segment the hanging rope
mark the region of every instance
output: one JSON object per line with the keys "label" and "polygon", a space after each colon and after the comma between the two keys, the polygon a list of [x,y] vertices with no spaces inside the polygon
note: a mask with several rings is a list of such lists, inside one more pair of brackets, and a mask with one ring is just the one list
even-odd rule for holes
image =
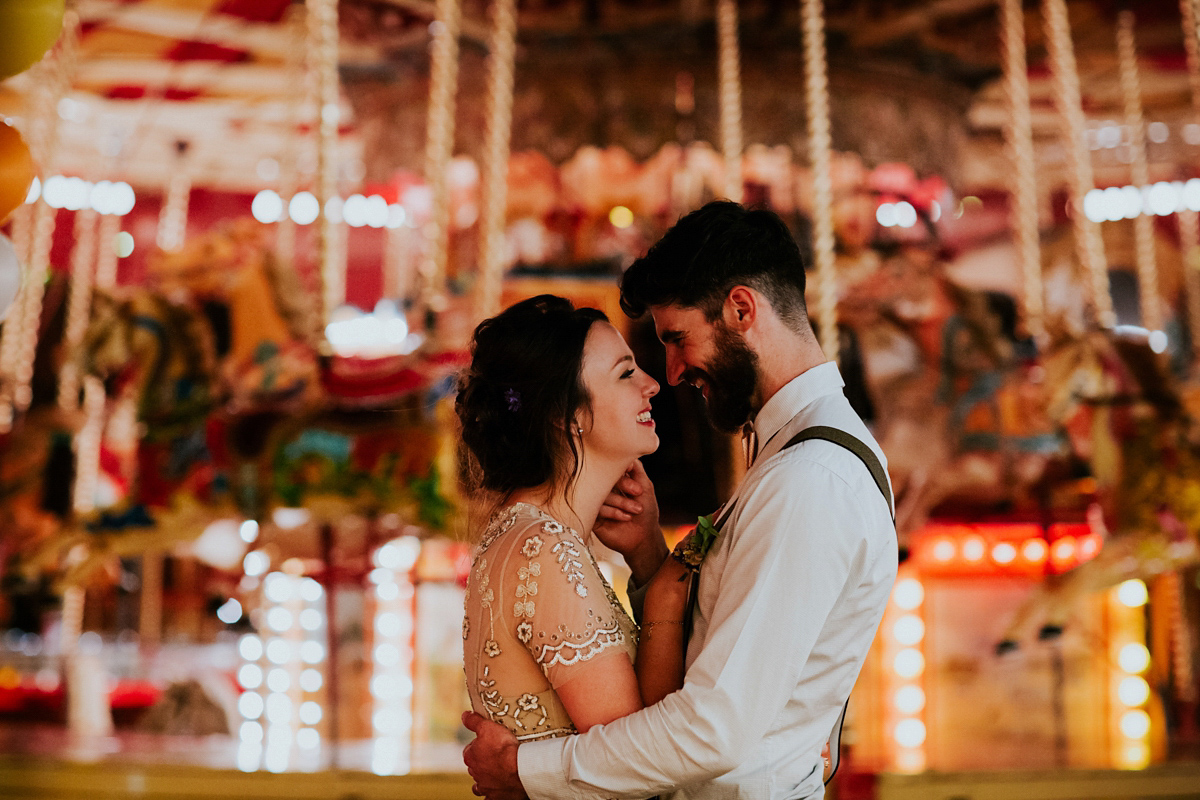
{"label": "hanging rope", "polygon": [[743,186],[741,166],[743,148],[742,125],[742,110],[739,43],[738,38],[738,12],[736,0],[718,0],[717,13],[719,63],[720,125],[725,167],[725,194],[728,199],[741,203],[743,197]]}
{"label": "hanging rope", "polygon": [[824,21],[822,0],[802,0],[801,9],[805,64],[805,82],[810,162],[813,174],[814,245],[816,268],[816,315],[822,348],[829,359],[836,361],[840,355],[837,324],[837,283],[833,218],[831,168],[832,152]]}
{"label": "hanging rope", "polygon": [[479,319],[490,317],[499,311],[503,268],[505,223],[507,199],[507,171],[509,158],[514,84],[515,42],[517,26],[515,0],[494,0],[492,5],[493,25],[490,45],[489,76],[482,190],[482,210],[480,230],[479,280],[477,302],[477,312]]}
{"label": "hanging rope", "polygon": [[321,287],[322,318],[327,322],[332,312],[344,299],[344,275],[339,263],[336,242],[340,217],[330,213],[331,201],[337,193],[337,141],[340,110],[338,84],[338,16],[336,0],[306,0],[308,49],[312,54],[317,89],[316,96],[317,163],[316,192],[320,207],[317,232],[317,258]]}
{"label": "hanging rope", "polygon": [[122,217],[115,215],[102,215],[100,219],[95,284],[98,289],[109,290],[115,287],[117,283],[117,270],[119,262],[119,257],[116,248],[116,241],[122,227]]}
{"label": "hanging rope", "polygon": [[1080,86],[1065,0],[1043,0],[1043,13],[1048,48],[1054,80],[1055,101],[1062,121],[1069,172],[1069,191],[1077,257],[1088,277],[1090,299],[1095,323],[1103,328],[1112,328],[1116,320],[1112,306],[1105,253],[1098,225],[1087,218],[1083,205],[1084,197],[1094,186],[1092,166],[1084,138],[1084,117],[1081,104]]}
{"label": "hanging rope", "polygon": [[1014,230],[1023,279],[1023,315],[1026,331],[1038,342],[1044,341],[1046,335],[1044,317],[1044,292],[1041,267],[1038,203],[1025,41],[1025,20],[1022,0],[1001,0],[1001,32],[1006,92],[1009,105],[1009,119],[1004,131],[1009,156],[1013,163],[1012,186]]}
{"label": "hanging rope", "polygon": [[[1183,210],[1178,213],[1184,270],[1184,285],[1187,309],[1188,328],[1191,334],[1193,357],[1200,355],[1200,231],[1200,215],[1193,211]],[[1200,44],[1198,40],[1197,11],[1198,0],[1180,0],[1186,58],[1193,110],[1193,122],[1200,123]]]}
{"label": "hanging rope", "polygon": [[278,186],[284,209],[276,228],[275,254],[285,269],[295,270],[295,249],[296,225],[290,215],[290,200],[298,190],[301,154],[310,140],[299,132],[304,120],[313,118],[318,94],[315,61],[305,46],[305,28],[303,20],[297,12],[299,6],[292,6],[284,19],[293,45],[287,59],[292,96],[288,105],[287,130],[284,139],[285,144],[280,166]]}
{"label": "hanging rope", "polygon": [[425,311],[440,311],[444,302],[444,287],[447,269],[450,213],[447,173],[454,142],[455,103],[458,69],[458,41],[461,19],[460,0],[437,0],[435,22],[432,27],[430,95],[427,118],[427,136],[425,160],[425,179],[431,190],[432,204],[431,217],[426,228],[427,250],[421,267],[422,287],[421,305]]}
{"label": "hanging rope", "polygon": [[[1132,11],[1122,10],[1118,15],[1117,44],[1121,85],[1125,108],[1125,123],[1129,131],[1132,152],[1131,183],[1139,188],[1148,186],[1150,182],[1145,143],[1145,125],[1135,39],[1135,17]],[[1139,214],[1135,219],[1135,260],[1138,278],[1141,316],[1144,328],[1156,331],[1163,328],[1163,317],[1156,262],[1153,218],[1147,214]]]}
{"label": "hanging rope", "polygon": [[63,348],[66,358],[60,370],[58,382],[58,405],[65,410],[73,410],[79,407],[79,393],[80,389],[79,360],[75,355],[82,344],[89,320],[96,255],[98,215],[94,209],[86,209],[76,213],[74,233],[75,242],[71,256],[71,279],[66,311],[66,322],[63,340]]}

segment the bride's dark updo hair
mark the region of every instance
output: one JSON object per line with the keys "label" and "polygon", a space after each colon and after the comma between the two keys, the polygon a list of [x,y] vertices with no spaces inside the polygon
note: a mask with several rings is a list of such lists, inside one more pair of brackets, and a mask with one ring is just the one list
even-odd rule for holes
{"label": "bride's dark updo hair", "polygon": [[504,496],[516,490],[549,484],[553,489],[577,473],[579,455],[573,431],[578,410],[589,407],[589,398],[581,377],[584,346],[591,324],[608,319],[600,310],[574,307],[569,300],[551,295],[542,295],[520,302],[480,324],[474,332],[471,365],[461,378],[455,407],[468,453],[467,476],[469,485]]}

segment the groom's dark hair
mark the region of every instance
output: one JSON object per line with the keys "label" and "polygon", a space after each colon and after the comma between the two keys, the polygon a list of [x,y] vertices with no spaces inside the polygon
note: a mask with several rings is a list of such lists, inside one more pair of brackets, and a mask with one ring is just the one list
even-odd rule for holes
{"label": "groom's dark hair", "polygon": [[750,209],[731,201],[713,201],[679,219],[648,252],[629,267],[620,283],[622,309],[633,318],[641,317],[651,306],[672,305],[701,309],[710,322],[719,318],[725,298],[735,285],[749,286],[763,294],[783,321],[794,330],[801,331],[808,327],[805,300],[805,262],[797,243],[782,218],[766,209]]}

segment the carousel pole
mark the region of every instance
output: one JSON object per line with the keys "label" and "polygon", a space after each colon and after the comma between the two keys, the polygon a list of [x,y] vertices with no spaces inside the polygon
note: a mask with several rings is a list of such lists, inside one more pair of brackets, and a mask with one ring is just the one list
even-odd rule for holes
{"label": "carousel pole", "polygon": [[121,231],[122,225],[121,216],[114,214],[105,214],[100,217],[98,241],[98,250],[95,280],[95,289],[110,290],[117,285],[117,270],[119,263],[119,258],[115,245],[117,237]]}
{"label": "carousel pole", "polygon": [[[1149,186],[1150,182],[1145,143],[1145,123],[1141,95],[1135,36],[1135,17],[1132,11],[1125,9],[1118,14],[1117,43],[1121,85],[1125,107],[1125,124],[1129,130],[1133,157],[1131,168],[1131,183],[1140,189]],[[1143,327],[1153,331],[1161,330],[1164,323],[1156,260],[1153,217],[1147,214],[1140,214],[1134,219],[1135,231],[1135,257],[1139,288],[1141,318]]]}
{"label": "carousel pole", "polygon": [[431,217],[425,228],[427,244],[426,254],[420,266],[421,285],[420,306],[426,314],[442,311],[445,301],[445,284],[447,271],[450,215],[447,171],[454,144],[455,120],[455,101],[458,73],[459,34],[461,21],[460,0],[437,0],[435,22],[432,26],[430,94],[427,117],[427,135],[425,159],[425,179],[431,191],[432,201]]}
{"label": "carousel pole", "polygon": [[87,208],[76,213],[74,233],[75,243],[71,255],[71,277],[66,313],[66,323],[63,341],[63,350],[67,355],[60,370],[58,382],[58,404],[60,408],[71,412],[79,407],[80,377],[80,361],[75,355],[83,341],[89,320],[96,256],[98,213],[93,209]]}
{"label": "carousel pole", "polygon": [[492,5],[493,25],[490,45],[488,98],[483,172],[478,291],[476,312],[479,319],[491,317],[499,311],[502,280],[507,193],[507,173],[510,145],[514,83],[515,46],[517,22],[515,0],[494,0]]}
{"label": "carousel pole", "polygon": [[185,242],[192,180],[186,166],[186,154],[190,144],[185,140],[177,140],[175,144],[176,154],[174,169],[168,183],[163,206],[160,212],[156,237],[156,245],[164,251],[178,251]]}
{"label": "carousel pole", "polygon": [[738,30],[738,10],[736,0],[718,0],[717,11],[717,25],[718,29],[720,126],[725,169],[724,191],[727,198],[736,202],[741,202],[744,194],[741,165],[743,149],[742,108]]}
{"label": "carousel pole", "polygon": [[1000,0],[1002,44],[1006,92],[1009,105],[1009,118],[1004,130],[1008,152],[1013,163],[1012,186],[1014,226],[1018,255],[1021,263],[1023,280],[1023,313],[1025,328],[1036,342],[1042,342],[1046,335],[1044,317],[1044,292],[1041,267],[1039,215],[1025,40],[1025,20],[1022,0]]}
{"label": "carousel pole", "polygon": [[339,219],[329,212],[337,189],[337,143],[339,116],[338,67],[338,13],[336,0],[306,0],[308,28],[308,49],[313,56],[317,86],[317,161],[316,192],[321,211],[318,221],[317,240],[318,273],[320,277],[322,313],[325,322],[344,299],[344,275],[340,264]]}
{"label": "carousel pole", "polygon": [[823,0],[800,0],[805,63],[805,96],[807,109],[809,154],[813,175],[813,213],[817,300],[816,317],[821,345],[827,358],[836,362],[840,354],[837,322],[837,286],[831,169],[832,151],[823,5]]}
{"label": "carousel pole", "polygon": [[298,132],[302,121],[313,117],[312,111],[316,103],[317,88],[314,70],[307,68],[304,25],[294,5],[285,18],[291,31],[294,47],[288,58],[294,96],[290,104],[285,152],[280,168],[279,193],[285,205],[284,212],[277,225],[275,250],[280,263],[294,270],[295,252],[296,224],[291,218],[288,205],[300,185],[298,164],[301,151],[308,139]]}
{"label": "carousel pole", "polygon": [[1089,294],[1095,323],[1102,328],[1110,328],[1115,325],[1116,319],[1112,304],[1103,243],[1098,225],[1087,218],[1083,208],[1084,197],[1094,186],[1093,170],[1084,138],[1084,116],[1081,103],[1080,86],[1072,40],[1066,0],[1043,0],[1043,12],[1049,56],[1055,84],[1055,101],[1062,121],[1069,171],[1069,192],[1077,258],[1088,275]]}
{"label": "carousel pole", "polygon": [[[1188,329],[1190,334],[1193,358],[1200,357],[1200,216],[1197,212],[1186,209],[1178,212],[1180,235],[1184,269],[1184,283],[1187,311]],[[1180,0],[1185,48],[1194,121],[1200,122],[1200,41],[1197,25],[1199,0]]]}

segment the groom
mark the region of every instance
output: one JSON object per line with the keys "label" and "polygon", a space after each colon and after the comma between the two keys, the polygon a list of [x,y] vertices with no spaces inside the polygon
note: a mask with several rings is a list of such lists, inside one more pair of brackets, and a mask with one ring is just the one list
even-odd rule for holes
{"label": "groom", "polygon": [[[806,315],[804,260],[787,227],[775,214],[720,200],[682,217],[623,277],[621,304],[635,318],[649,310],[666,352],[668,381],[685,381],[702,390],[714,426],[731,432],[752,422],[750,468],[726,510],[731,509],[701,569],[684,687],[658,704],[583,734],[519,744],[506,729],[468,712],[463,720],[477,736],[463,754],[478,795],[494,800],[522,798],[638,798],[678,791],[680,797],[790,799],[823,797],[821,750],[837,723],[880,622],[897,572],[897,549],[883,454],[844,396],[838,366],[826,361]],[[606,524],[595,533],[629,562],[634,587],[644,585],[666,557],[651,486],[637,467],[610,497]],[[867,445],[859,456],[846,444],[815,438],[792,445],[797,433],[815,426],[838,429]]]}

